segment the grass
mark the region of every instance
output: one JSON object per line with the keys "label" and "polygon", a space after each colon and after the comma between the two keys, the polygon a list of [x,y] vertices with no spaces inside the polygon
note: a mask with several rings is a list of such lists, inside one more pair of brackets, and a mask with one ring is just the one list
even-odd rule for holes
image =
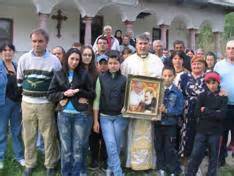
{"label": "grass", "polygon": [[[12,151],[11,142],[9,142],[8,146],[4,163],[4,169],[0,171],[0,176],[22,176],[22,175],[24,168],[19,165],[14,159],[14,155]],[[44,165],[43,167],[43,163],[44,159],[42,154],[40,153],[38,153],[38,165],[35,169],[33,173],[33,176],[44,176],[46,175]],[[131,170],[124,170],[126,176],[157,176],[157,174],[153,171],[147,173],[143,172],[135,172]],[[234,167],[226,166],[219,169],[219,176],[233,176],[234,174]],[[93,172],[89,171],[88,175],[91,176],[105,176],[104,172],[103,172],[100,170]],[[58,168],[56,176],[61,176],[59,173],[59,168]]]}

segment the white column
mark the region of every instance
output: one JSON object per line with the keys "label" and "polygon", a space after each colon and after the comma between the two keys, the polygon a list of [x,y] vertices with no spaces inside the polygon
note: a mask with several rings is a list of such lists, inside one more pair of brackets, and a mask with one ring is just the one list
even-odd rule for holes
{"label": "white column", "polygon": [[215,45],[215,50],[216,54],[220,54],[221,52],[221,32],[213,32]]}
{"label": "white column", "polygon": [[188,28],[189,34],[189,38],[188,45],[190,49],[195,50],[196,48],[196,35],[197,29],[191,28],[189,30]]}
{"label": "white column", "polygon": [[47,14],[39,13],[39,25],[38,23],[39,28],[41,28],[47,31],[48,29],[48,22],[49,14]]}
{"label": "white column", "polygon": [[87,45],[91,45],[92,35],[92,19],[94,18],[90,17],[84,17],[83,23],[84,21],[85,25],[85,29],[84,44]]}
{"label": "white column", "polygon": [[160,25],[161,35],[161,41],[163,45],[163,48],[166,48],[167,44],[167,31],[169,28],[169,26],[164,24],[162,24]]}

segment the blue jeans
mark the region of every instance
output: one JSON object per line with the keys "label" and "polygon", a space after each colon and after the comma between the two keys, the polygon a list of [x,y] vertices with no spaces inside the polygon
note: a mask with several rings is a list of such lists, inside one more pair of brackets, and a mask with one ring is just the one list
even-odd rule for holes
{"label": "blue jeans", "polygon": [[10,127],[12,136],[13,144],[13,149],[15,156],[16,160],[19,160],[24,158],[23,146],[21,132],[22,125],[21,127],[22,118],[21,113],[20,104],[13,101],[6,97],[6,99],[5,104],[0,106],[0,161],[3,161],[6,149],[7,143],[7,137],[9,121],[10,121]]}
{"label": "blue jeans", "polygon": [[207,176],[215,176],[217,175],[217,171],[218,161],[219,151],[220,135],[217,134],[213,135],[209,135],[198,133],[197,133],[195,137],[194,145],[193,148],[190,160],[189,160],[187,172],[186,176],[195,176],[204,156],[205,156],[206,149],[208,148],[209,152],[209,163]]}
{"label": "blue jeans", "polygon": [[61,174],[64,176],[76,176],[87,175],[86,164],[86,156],[88,147],[88,143],[89,135],[91,130],[92,122],[92,118],[88,116],[83,113],[75,114],[60,112],[59,111],[57,121],[59,133],[61,144]]}
{"label": "blue jeans", "polygon": [[114,116],[105,116],[101,115],[100,118],[101,127],[103,135],[103,136],[106,146],[108,156],[108,160],[107,165],[108,163],[108,168],[113,172],[114,176],[121,176],[123,175],[122,171],[121,164],[119,156],[120,152],[121,139],[125,137],[124,135],[125,133],[124,132],[126,129],[128,125],[128,119],[122,117],[122,115]]}

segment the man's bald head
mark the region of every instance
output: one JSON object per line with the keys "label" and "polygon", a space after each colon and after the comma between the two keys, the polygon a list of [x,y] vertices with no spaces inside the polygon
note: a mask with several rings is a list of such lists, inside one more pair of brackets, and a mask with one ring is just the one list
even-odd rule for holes
{"label": "man's bald head", "polygon": [[231,40],[227,42],[226,49],[226,53],[227,59],[231,61],[232,62],[234,62],[234,40]]}

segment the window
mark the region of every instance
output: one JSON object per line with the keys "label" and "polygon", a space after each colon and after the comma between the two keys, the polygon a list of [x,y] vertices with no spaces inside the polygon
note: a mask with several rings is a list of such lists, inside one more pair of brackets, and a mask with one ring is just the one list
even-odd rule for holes
{"label": "window", "polygon": [[[103,33],[102,29],[103,31],[103,16],[95,16],[92,21],[92,39],[91,44],[93,44],[98,36],[102,34]],[[81,15],[80,17],[80,41],[83,45],[84,43],[85,29],[85,25],[83,21]]]}
{"label": "window", "polygon": [[11,19],[4,18],[0,18],[0,44],[1,46],[4,42],[8,41],[12,43],[13,39],[13,20]]}
{"label": "window", "polygon": [[152,37],[153,42],[155,40],[160,40],[161,38],[161,32],[160,28],[153,28]]}
{"label": "window", "polygon": [[[153,28],[152,37],[153,41],[156,40],[161,40],[161,32],[160,28]],[[166,48],[168,48],[168,38],[169,32],[167,29],[166,36]]]}

